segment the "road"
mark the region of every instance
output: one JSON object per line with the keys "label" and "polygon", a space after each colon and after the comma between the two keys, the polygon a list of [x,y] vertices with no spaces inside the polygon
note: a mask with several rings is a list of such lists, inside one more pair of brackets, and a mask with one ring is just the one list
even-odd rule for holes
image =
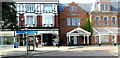
{"label": "road", "polygon": [[115,47],[110,47],[112,48],[108,47],[109,48],[101,47],[90,47],[86,48],[79,48],[67,50],[64,50],[53,52],[42,54],[32,55],[35,56],[115,56],[117,55],[113,55],[110,51]]}

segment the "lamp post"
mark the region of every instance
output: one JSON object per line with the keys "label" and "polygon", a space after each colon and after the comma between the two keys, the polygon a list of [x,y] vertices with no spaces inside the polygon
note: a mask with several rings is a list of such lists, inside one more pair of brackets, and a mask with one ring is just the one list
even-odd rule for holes
{"label": "lamp post", "polygon": [[28,28],[25,28],[26,32],[25,33],[26,37],[25,35],[26,39],[26,43],[27,49],[27,54],[29,54],[28,51],[28,31],[27,33]]}
{"label": "lamp post", "polygon": [[14,44],[15,42],[15,26],[13,26],[14,34]]}

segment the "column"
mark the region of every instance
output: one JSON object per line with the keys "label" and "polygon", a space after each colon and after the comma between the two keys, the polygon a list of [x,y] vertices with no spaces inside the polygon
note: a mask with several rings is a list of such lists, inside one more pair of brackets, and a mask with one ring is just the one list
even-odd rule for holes
{"label": "column", "polygon": [[89,46],[89,36],[87,34],[87,43]]}
{"label": "column", "polygon": [[116,47],[117,39],[117,35],[114,35],[114,44]]}
{"label": "column", "polygon": [[42,47],[43,35],[43,34],[41,34],[41,45]]}
{"label": "column", "polygon": [[69,45],[71,43],[70,34],[69,36]]}
{"label": "column", "polygon": [[101,46],[101,35],[99,33],[99,46]]}
{"label": "column", "polygon": [[84,45],[85,43],[85,35],[84,37]]}

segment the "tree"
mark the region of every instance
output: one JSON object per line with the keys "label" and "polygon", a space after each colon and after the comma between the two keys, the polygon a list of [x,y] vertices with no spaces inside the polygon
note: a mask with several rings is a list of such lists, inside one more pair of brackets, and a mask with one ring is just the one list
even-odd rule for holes
{"label": "tree", "polygon": [[3,25],[4,28],[16,26],[15,27],[17,26],[17,21],[16,16],[17,18],[16,13],[17,13],[15,9],[16,9],[15,2],[2,2],[2,19],[4,22],[4,27]]}
{"label": "tree", "polygon": [[[87,31],[92,33],[93,29],[92,31],[92,23],[89,18],[88,18],[85,25],[82,26],[83,29]],[[92,35],[92,34],[91,33],[91,35]]]}

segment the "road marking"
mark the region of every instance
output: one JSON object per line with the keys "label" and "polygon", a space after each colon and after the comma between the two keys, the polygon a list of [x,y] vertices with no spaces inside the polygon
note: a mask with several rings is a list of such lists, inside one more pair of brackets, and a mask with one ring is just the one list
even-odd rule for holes
{"label": "road marking", "polygon": [[115,49],[108,51],[111,52],[109,53],[115,56],[117,56],[119,55],[113,52],[117,50],[118,49]]}

